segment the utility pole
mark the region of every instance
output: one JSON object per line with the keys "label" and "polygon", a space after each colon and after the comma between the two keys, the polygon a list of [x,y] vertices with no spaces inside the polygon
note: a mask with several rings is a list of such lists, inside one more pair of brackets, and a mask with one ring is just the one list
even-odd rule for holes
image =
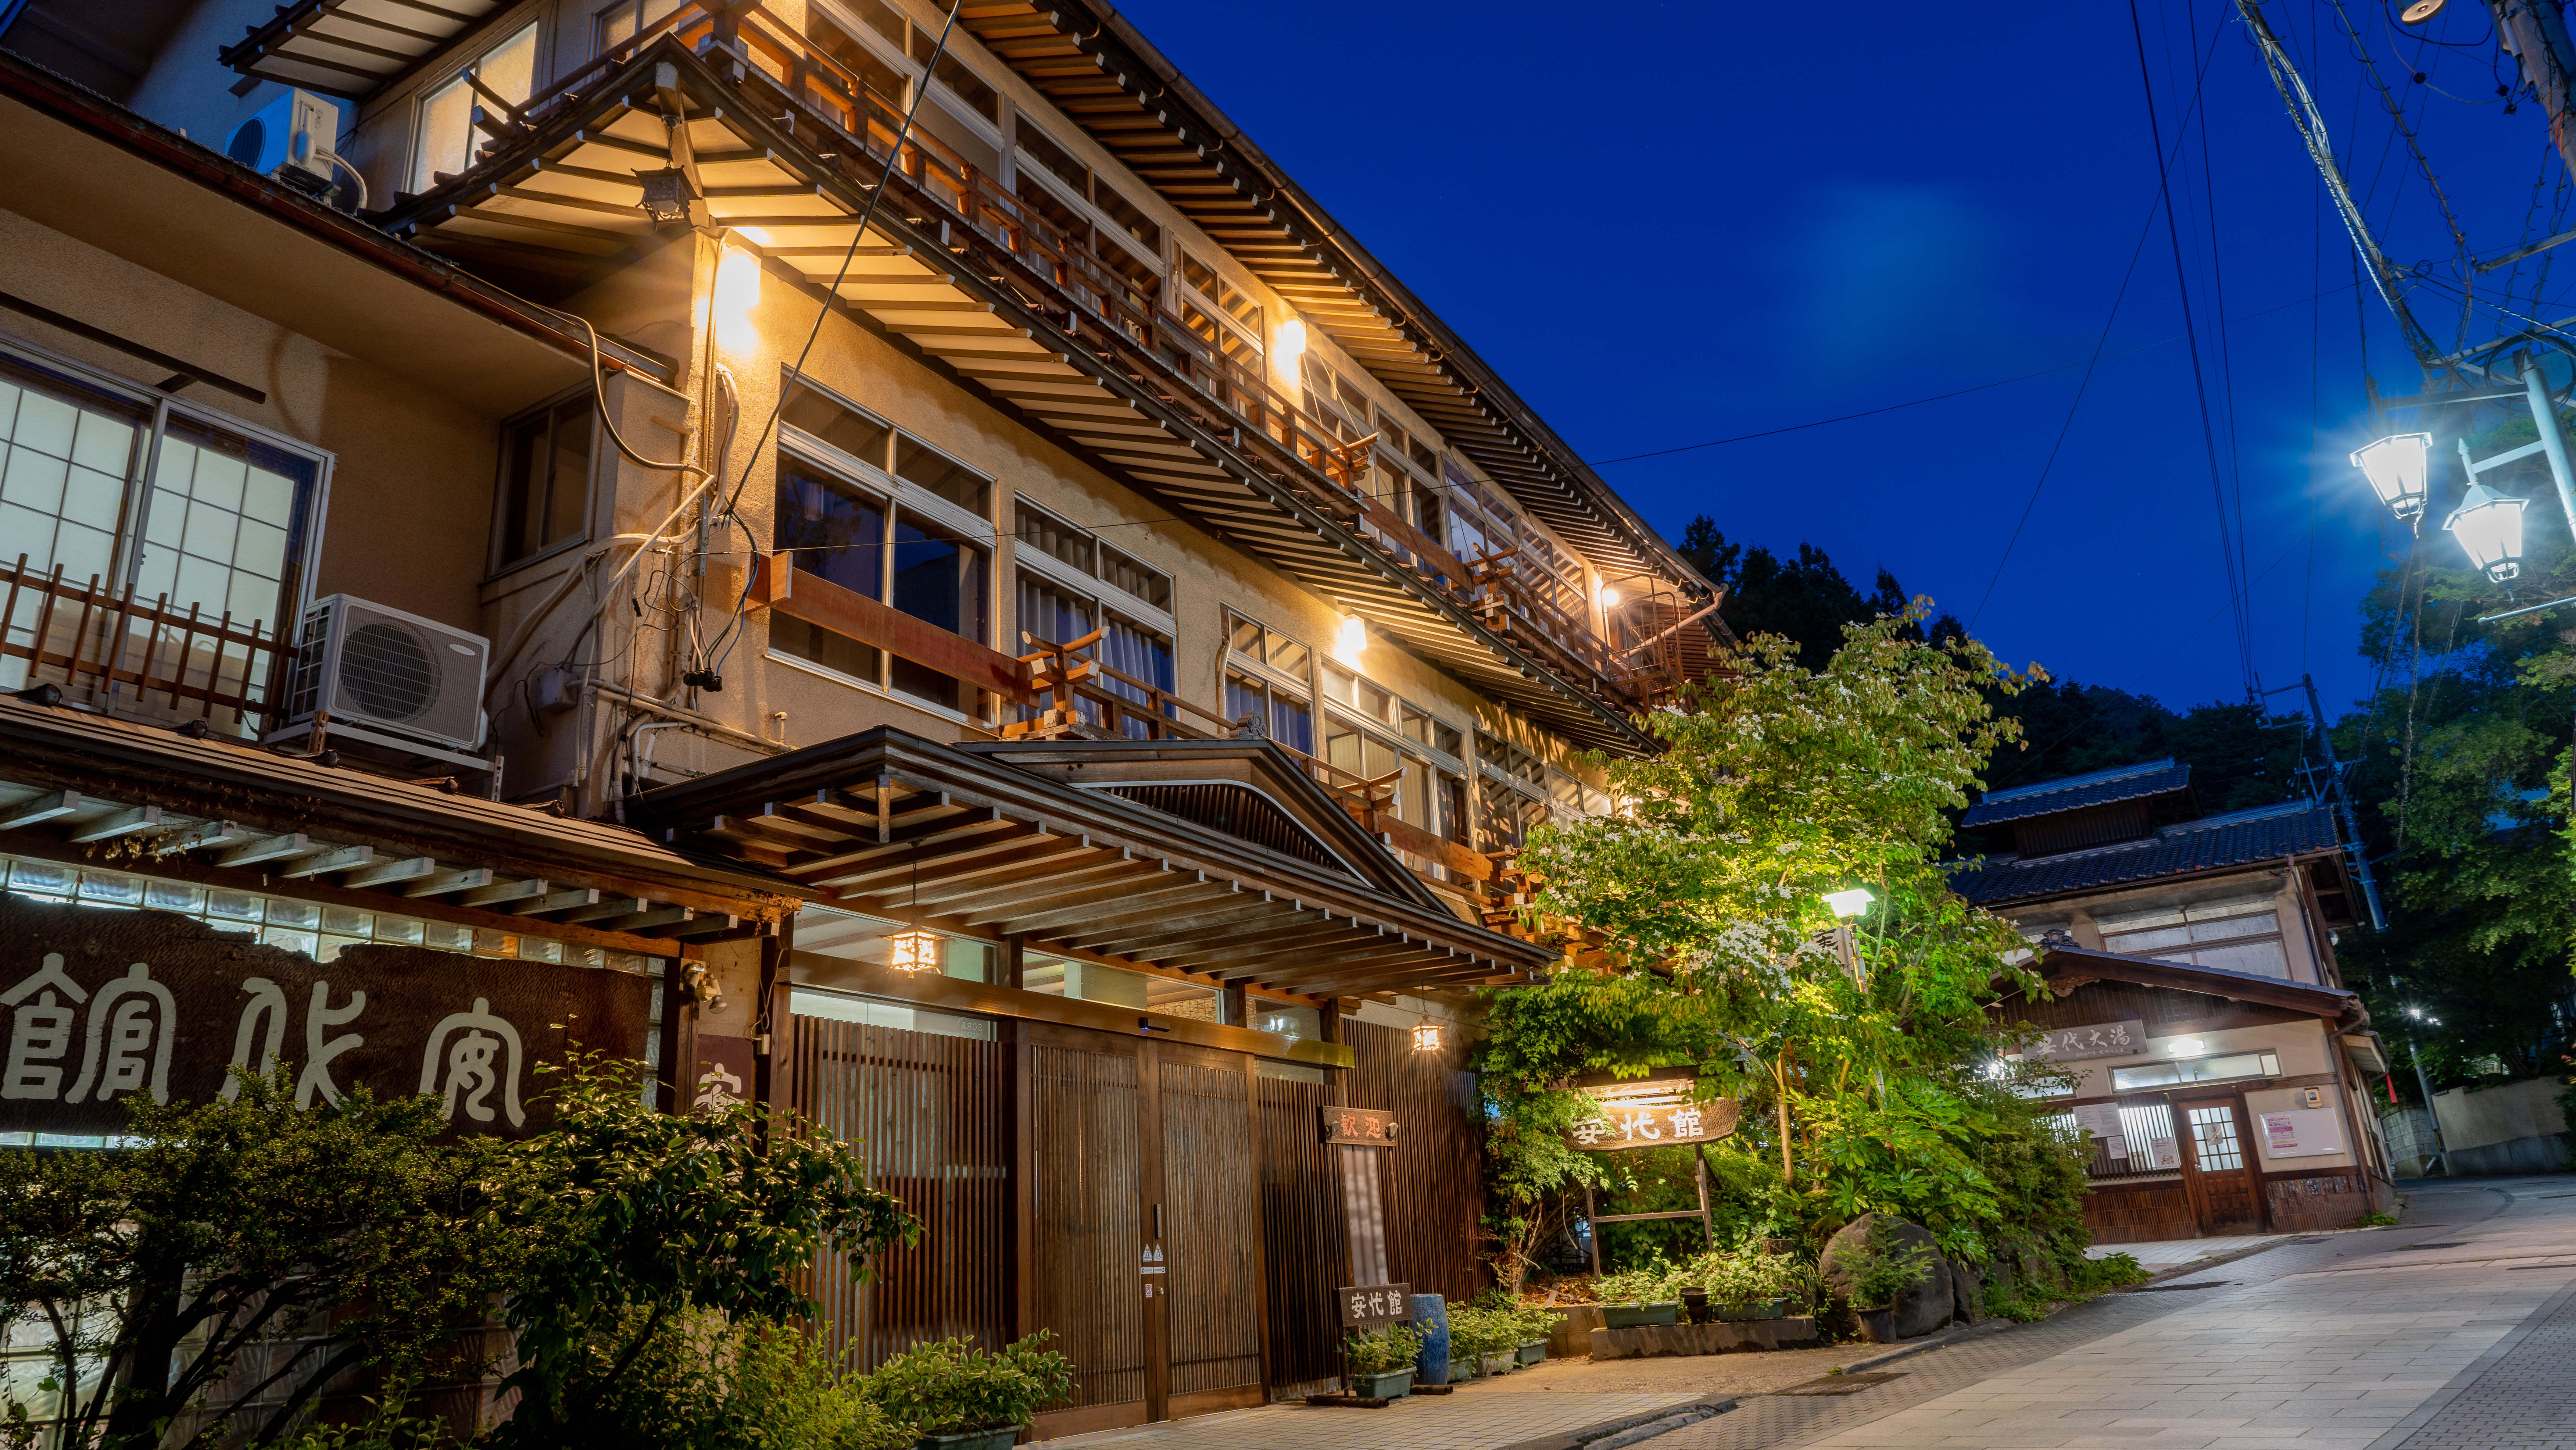
{"label": "utility pole", "polygon": [[2344,775],[2345,767],[2337,758],[2312,675],[2303,674],[2302,679],[2310,709],[2313,728],[2327,764],[2331,791],[2347,840],[2346,851],[2365,901],[2375,931],[2386,932],[2386,920],[2364,848],[2363,839]]}
{"label": "utility pole", "polygon": [[2576,86],[2576,49],[2558,4],[2540,0],[2486,0],[2504,47],[2518,59],[2523,75],[2547,111],[2552,140],[2571,170],[2576,170],[2576,95],[2571,95],[2571,86]]}

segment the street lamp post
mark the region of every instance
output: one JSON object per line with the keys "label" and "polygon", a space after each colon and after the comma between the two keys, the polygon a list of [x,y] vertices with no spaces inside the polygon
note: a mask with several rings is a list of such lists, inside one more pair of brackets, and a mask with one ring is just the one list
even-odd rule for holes
{"label": "street lamp post", "polygon": [[[2421,1061],[2420,1050],[2411,1024],[2407,1033],[2410,1059],[2417,1075],[2427,1117],[2434,1136],[2434,1157],[2448,1173],[2447,1149],[2440,1126],[2427,1073]],[[2408,1007],[2407,1012],[2410,1021],[2426,1021],[2435,1027],[2440,1025],[2438,1018],[2425,1018],[2420,1008]]]}

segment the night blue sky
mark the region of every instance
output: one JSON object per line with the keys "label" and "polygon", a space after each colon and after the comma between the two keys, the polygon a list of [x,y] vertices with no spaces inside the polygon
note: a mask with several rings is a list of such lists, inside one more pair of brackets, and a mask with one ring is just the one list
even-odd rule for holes
{"label": "night blue sky", "polygon": [[[2059,433],[2134,253],[2137,268],[2053,471],[1975,630],[2009,660],[2183,704],[2243,697],[2212,482],[2127,4],[1542,7],[1307,0],[1294,8],[1129,0],[1124,13],[1589,458],[1605,459],[1772,429],[2046,371],[2042,376],[1879,416],[1600,469],[1669,539],[1704,511],[1732,538],[1787,550],[1812,540],[1862,585],[1879,565],[1964,618],[1977,610]],[[2359,598],[2401,542],[2345,460],[2364,428],[2360,327],[2383,392],[2416,392],[2419,381],[2375,295],[2357,309],[2350,252],[2249,37],[2227,0],[2139,0],[2208,389],[2232,540],[2240,508],[2256,667],[2268,687],[2314,670],[2333,712],[2371,687],[2356,645]],[[2503,116],[2484,7],[2458,0],[2424,32],[2400,30],[2381,0],[2343,0],[2346,12],[2420,137],[2474,251],[2487,256],[2551,231],[2561,183],[2537,105]],[[2276,0],[2267,9],[2309,76],[2371,218],[2401,266],[2437,264],[2411,304],[2446,349],[2462,326],[2451,233],[2328,3]],[[2510,306],[2555,321],[2576,286],[2576,245],[2535,305],[2535,261],[2522,267]],[[2193,101],[2194,31],[2208,66],[2192,128],[2175,139]],[[2496,313],[2480,306],[2466,340],[2495,336]],[[2225,348],[2210,325],[2224,286]]]}

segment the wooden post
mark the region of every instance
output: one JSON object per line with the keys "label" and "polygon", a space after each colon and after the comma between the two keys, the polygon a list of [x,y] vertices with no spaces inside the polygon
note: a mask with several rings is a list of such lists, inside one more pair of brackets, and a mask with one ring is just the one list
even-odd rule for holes
{"label": "wooden post", "polygon": [[1594,1189],[1588,1181],[1585,1186],[1585,1199],[1587,1226],[1590,1231],[1592,1269],[1596,1277],[1602,1275],[1601,1250],[1601,1234],[1596,1207]]}
{"label": "wooden post", "polygon": [[1702,1219],[1708,1247],[1712,1250],[1716,1248],[1709,1191],[1709,1167],[1706,1156],[1704,1143],[1696,1143],[1694,1147],[1696,1162],[1695,1172],[1700,1215]]}

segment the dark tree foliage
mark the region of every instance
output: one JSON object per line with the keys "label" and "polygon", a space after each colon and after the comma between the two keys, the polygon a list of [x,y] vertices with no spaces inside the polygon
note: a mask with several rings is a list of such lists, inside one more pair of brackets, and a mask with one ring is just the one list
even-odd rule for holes
{"label": "dark tree foliage", "polygon": [[2107,687],[2062,680],[2036,686],[2010,699],[1997,696],[1996,709],[2023,722],[2026,750],[2000,752],[1987,774],[1990,788],[2001,790],[2168,756],[2192,766],[2192,783],[2202,809],[2214,813],[2268,805],[2310,794],[2298,767],[2314,751],[2304,713],[2265,711],[2251,704],[2209,703],[2178,711],[2149,697]]}
{"label": "dark tree foliage", "polygon": [[[1843,642],[1842,626],[1905,614],[1910,599],[1891,572],[1881,567],[1866,595],[1835,566],[1825,551],[1802,541],[1795,554],[1784,560],[1763,546],[1730,543],[1709,517],[1694,516],[1684,531],[1678,551],[1704,576],[1728,591],[1718,614],[1740,639],[1760,632],[1781,635],[1799,644],[1799,664],[1811,671],[1822,670]],[[1964,639],[1967,631],[1955,618],[1943,614],[1925,625],[1907,625],[1905,637],[1919,640]]]}

